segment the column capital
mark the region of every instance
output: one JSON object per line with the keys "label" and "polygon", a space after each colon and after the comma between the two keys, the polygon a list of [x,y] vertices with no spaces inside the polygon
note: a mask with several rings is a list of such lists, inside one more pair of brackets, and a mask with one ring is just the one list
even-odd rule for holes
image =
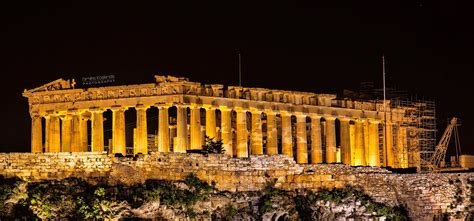
{"label": "column capital", "polygon": [[206,104],[202,105],[203,108],[207,110],[215,110],[219,107],[217,107],[213,105]]}
{"label": "column capital", "polygon": [[262,110],[257,108],[251,107],[250,109],[249,107],[249,112],[253,113],[252,114],[256,113],[256,114],[260,113],[260,114],[265,111]]}
{"label": "column capital", "polygon": [[135,107],[136,110],[147,110],[150,106],[142,104],[137,104]]}
{"label": "column capital", "polygon": [[353,120],[356,122],[363,123],[364,123],[368,120],[365,118],[357,118]]}
{"label": "column capital", "polygon": [[283,116],[292,116],[293,114],[293,112],[285,111],[280,111],[280,115]]}
{"label": "column capital", "polygon": [[80,109],[69,109],[67,112],[70,114],[75,115],[79,115],[84,113],[84,110]]}
{"label": "column capital", "polygon": [[30,112],[30,114],[31,118],[35,118],[42,117],[42,115],[38,112]]}
{"label": "column capital", "polygon": [[242,112],[247,112],[248,110],[244,108],[240,107],[235,107],[234,109],[237,113]]}
{"label": "column capital", "polygon": [[352,120],[352,118],[345,116],[341,116],[337,118],[342,122],[348,122]]}
{"label": "column capital", "polygon": [[372,124],[379,124],[383,121],[376,119],[368,119],[368,122]]}
{"label": "column capital", "polygon": [[294,115],[298,118],[305,118],[309,115],[308,114],[300,112],[295,112],[295,114]]}
{"label": "column capital", "polygon": [[89,108],[89,109],[88,111],[92,113],[102,113],[106,111],[106,109],[97,107],[92,107],[94,108]]}
{"label": "column capital", "polygon": [[109,109],[114,112],[117,111],[125,111],[129,108],[128,107],[118,106],[111,106]]}
{"label": "column capital", "polygon": [[192,109],[200,109],[203,107],[200,105],[196,104],[193,104],[189,105],[189,108]]}
{"label": "column capital", "polygon": [[263,112],[267,115],[275,115],[278,113],[272,109],[264,109]]}
{"label": "column capital", "polygon": [[330,120],[328,121],[332,121],[336,120],[337,117],[330,115],[323,115],[323,116],[326,121]]}
{"label": "column capital", "polygon": [[66,115],[61,115],[59,116],[61,120],[72,120],[72,116],[69,114],[64,114]]}
{"label": "column capital", "polygon": [[225,111],[229,111],[229,112],[233,110],[233,108],[226,106],[219,106],[219,110],[222,112]]}
{"label": "column capital", "polygon": [[172,104],[168,103],[155,103],[153,106],[157,107],[158,109],[162,109],[166,108],[167,109],[172,106],[173,106]]}
{"label": "column capital", "polygon": [[314,114],[313,112],[313,114],[309,114],[309,115],[311,119],[315,119],[319,120],[323,117],[322,116],[318,114]]}

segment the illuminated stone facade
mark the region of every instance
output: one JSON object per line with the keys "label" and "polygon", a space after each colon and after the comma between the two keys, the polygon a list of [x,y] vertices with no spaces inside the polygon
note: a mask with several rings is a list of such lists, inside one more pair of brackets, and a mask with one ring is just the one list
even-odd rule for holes
{"label": "illuminated stone facade", "polygon": [[[158,111],[157,135],[158,139],[157,148],[158,152],[183,152],[201,149],[205,136],[222,139],[226,154],[239,158],[265,154],[271,155],[284,154],[294,158],[299,164],[334,163],[339,162],[350,165],[359,165],[405,167],[409,165],[406,129],[393,123],[402,120],[403,110],[387,107],[385,117],[382,102],[364,102],[336,99],[336,95],[230,86],[192,82],[186,78],[167,76],[155,76],[156,83],[90,88],[74,88],[75,83],[61,79],[23,93],[28,99],[32,123],[31,135],[32,141],[31,152],[104,152],[107,148],[110,153],[127,154],[127,149],[132,149],[133,154],[148,154],[148,150],[147,109],[156,107]],[[126,127],[125,112],[131,108],[136,109],[136,128],[134,134],[134,147],[127,148],[125,132]],[[107,146],[104,140],[104,118],[103,113],[107,110],[112,110],[112,142]],[[88,123],[90,127],[90,140],[88,133]]]}

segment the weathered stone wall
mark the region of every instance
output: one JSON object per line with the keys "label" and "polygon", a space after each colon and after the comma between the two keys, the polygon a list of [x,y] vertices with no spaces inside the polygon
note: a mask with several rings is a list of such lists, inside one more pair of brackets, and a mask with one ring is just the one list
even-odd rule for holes
{"label": "weathered stone wall", "polygon": [[276,180],[276,187],[288,190],[303,188],[316,190],[322,188],[339,188],[350,185],[362,190],[377,201],[393,205],[402,205],[409,209],[411,218],[422,219],[431,219],[434,214],[464,212],[470,207],[471,187],[469,181],[474,181],[474,173],[418,174],[394,174],[389,171],[379,168],[363,167],[353,167],[339,164],[331,165],[304,165],[296,164],[294,160],[284,155],[266,155],[252,156],[248,159],[239,159],[224,155],[214,155],[204,156],[200,154],[155,153],[134,158],[117,158],[101,153],[10,153],[0,155],[0,175],[7,177],[17,176],[27,180],[35,181],[40,180],[63,179],[69,177],[79,177],[93,182],[106,181],[112,184],[120,183],[131,185],[149,179],[181,180],[190,173],[194,173],[201,179],[215,184],[218,189],[232,191],[257,191],[264,187],[270,180]]}

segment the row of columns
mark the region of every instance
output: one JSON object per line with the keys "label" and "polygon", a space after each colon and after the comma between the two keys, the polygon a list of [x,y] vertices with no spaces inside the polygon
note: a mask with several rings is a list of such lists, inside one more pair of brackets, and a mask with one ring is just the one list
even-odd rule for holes
{"label": "row of columns", "polygon": [[[295,155],[297,163],[322,163],[324,158],[326,163],[333,163],[338,162],[336,142],[336,117],[330,116],[324,116],[325,122],[325,137],[322,136],[321,116],[315,115],[309,115],[311,120],[310,129],[311,146],[308,153],[307,115],[302,113],[293,113],[280,111],[282,153],[291,157]],[[47,152],[72,152],[87,151],[87,119],[92,121],[91,151],[97,152],[104,151],[103,109],[91,109],[89,117],[78,111],[70,111],[68,115],[49,114],[45,116],[46,124],[45,148]],[[236,158],[247,157],[251,154],[264,154],[261,111],[254,109],[235,108],[219,107],[221,115],[221,137],[226,154],[234,154],[233,148],[236,148]],[[380,121],[340,117],[340,160],[343,164],[380,166],[378,128]],[[173,151],[185,153],[188,148],[193,150],[202,148],[203,139],[201,131],[201,106],[194,106],[176,105],[177,110],[176,135],[176,144]],[[112,113],[112,153],[126,154],[125,125],[125,112],[127,108],[121,107],[111,107]],[[158,106],[158,152],[170,152],[169,106]],[[137,115],[136,142],[133,153],[148,153],[147,132],[147,120],[146,111],[149,106],[139,105],[136,108]],[[278,154],[278,141],[277,112],[267,111],[266,154]],[[42,141],[41,116],[32,114],[32,152],[42,152]],[[216,112],[216,107],[205,107],[206,113],[206,135],[212,138],[217,137]],[[296,118],[296,153],[293,153],[292,120],[293,114]],[[392,146],[390,139],[386,139],[387,153],[387,164],[393,164],[393,152],[388,147]],[[233,144],[232,121],[232,110],[236,115],[236,144]],[[248,137],[247,124],[247,111],[251,112],[251,133]],[[187,110],[188,106],[190,111],[190,119],[189,126],[190,138],[188,142],[188,133]],[[387,127],[386,135],[391,138],[392,134],[391,127]],[[323,157],[322,142],[325,138],[325,155]],[[354,121],[355,125],[351,126],[350,121]],[[60,130],[60,119],[62,123],[62,130]],[[250,138],[250,147],[248,147],[248,138]]]}

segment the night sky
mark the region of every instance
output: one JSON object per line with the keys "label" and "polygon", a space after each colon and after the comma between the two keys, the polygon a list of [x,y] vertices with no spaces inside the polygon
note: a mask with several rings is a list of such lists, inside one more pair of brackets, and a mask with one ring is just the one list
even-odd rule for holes
{"label": "night sky", "polygon": [[0,151],[27,151],[30,145],[30,120],[27,101],[21,94],[23,90],[37,87],[59,78],[68,79],[75,78],[80,85],[82,77],[115,74],[117,84],[144,83],[153,82],[155,73],[189,77],[192,81],[230,85],[238,85],[238,52],[242,53],[243,86],[327,93],[341,93],[343,89],[358,90],[360,82],[373,81],[377,87],[382,87],[382,52],[386,59],[387,86],[406,90],[413,96],[435,100],[437,105],[438,140],[444,130],[447,118],[454,116],[462,118],[461,139],[463,153],[474,153],[474,117],[471,109],[474,92],[472,79],[474,58],[472,6],[460,1],[355,1],[351,3],[313,4],[294,4],[240,5],[236,4],[204,5],[175,5],[82,4],[64,3],[48,4],[39,2],[0,6],[1,21],[0,52],[1,93],[3,100],[1,111],[3,119],[0,129]]}

